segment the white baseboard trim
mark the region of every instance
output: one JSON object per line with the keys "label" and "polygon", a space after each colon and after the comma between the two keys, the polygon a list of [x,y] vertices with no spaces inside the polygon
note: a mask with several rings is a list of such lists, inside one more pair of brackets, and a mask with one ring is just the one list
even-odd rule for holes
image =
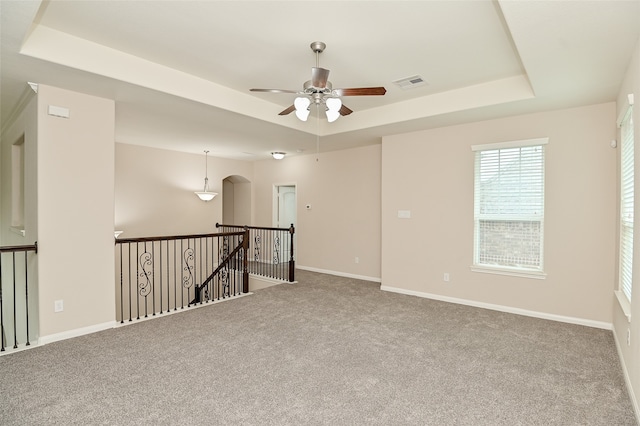
{"label": "white baseboard trim", "polygon": [[148,321],[166,316],[182,313],[194,309],[198,309],[233,300],[254,294],[250,291],[247,293],[240,293],[234,296],[230,296],[223,299],[215,300],[211,300],[207,302],[194,304],[180,309],[176,308],[172,311],[165,311],[161,314],[157,313],[155,315],[151,314],[146,317],[134,318],[131,320],[125,320],[121,323],[116,320],[116,327],[124,327],[130,325],[136,324],[141,322]]}
{"label": "white baseboard trim", "polygon": [[532,317],[549,320],[586,326],[596,328],[609,330],[613,329],[612,323],[591,320],[573,317],[564,316],[528,310],[501,305],[492,304],[470,300],[421,292],[386,286],[381,286],[381,290],[391,292],[442,301],[503,312]]}
{"label": "white baseboard trim", "polygon": [[632,386],[627,367],[624,361],[624,358],[622,354],[622,348],[619,340],[614,330],[613,334],[616,347],[619,358],[623,373],[627,390],[633,407],[636,418],[636,420],[640,425],[640,407]]}
{"label": "white baseboard trim", "polygon": [[381,282],[381,278],[352,274],[343,272],[328,270],[305,266],[296,265],[296,269],[298,269],[326,274],[362,280],[375,282],[379,283]]}
{"label": "white baseboard trim", "polygon": [[116,321],[111,321],[103,323],[76,329],[66,331],[45,336],[40,336],[38,340],[38,345],[43,345],[58,341],[64,340],[109,329],[116,327],[117,323]]}
{"label": "white baseboard trim", "polygon": [[269,287],[276,285],[285,284],[290,284],[297,283],[297,281],[291,282],[273,278],[250,274],[249,277],[249,288],[250,292],[261,289]]}

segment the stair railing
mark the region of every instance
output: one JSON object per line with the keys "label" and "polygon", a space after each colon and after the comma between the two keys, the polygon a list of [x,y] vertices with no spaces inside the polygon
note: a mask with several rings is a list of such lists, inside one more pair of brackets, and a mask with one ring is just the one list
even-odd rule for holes
{"label": "stair railing", "polygon": [[29,270],[35,270],[35,256],[37,252],[37,242],[32,245],[9,246],[0,247],[0,351],[4,352],[7,345],[7,340],[13,340],[13,348],[18,349],[20,342],[30,347],[29,298],[29,292],[36,283],[29,279]]}
{"label": "stair railing", "polygon": [[205,234],[121,239],[116,239],[116,265],[117,307],[116,317],[122,324],[126,318],[130,321],[190,307],[199,304],[217,301],[247,293],[249,284],[246,264],[248,245],[248,230]]}
{"label": "stair railing", "polygon": [[295,259],[294,254],[295,228],[293,224],[288,228],[262,227],[234,225],[228,225],[216,223],[216,228],[220,228],[226,231],[249,230],[249,256],[248,263],[249,273],[256,275],[284,281],[295,282]]}

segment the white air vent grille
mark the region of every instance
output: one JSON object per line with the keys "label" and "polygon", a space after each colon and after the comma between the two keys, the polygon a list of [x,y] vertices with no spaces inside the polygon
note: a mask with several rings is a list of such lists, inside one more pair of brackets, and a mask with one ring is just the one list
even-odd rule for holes
{"label": "white air vent grille", "polygon": [[420,75],[412,76],[394,81],[392,82],[401,88],[406,89],[413,88],[426,85],[427,83]]}

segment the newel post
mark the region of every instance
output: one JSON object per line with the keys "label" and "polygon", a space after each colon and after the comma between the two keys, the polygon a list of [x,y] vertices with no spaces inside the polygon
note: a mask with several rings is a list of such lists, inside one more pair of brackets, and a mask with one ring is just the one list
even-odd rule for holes
{"label": "newel post", "polygon": [[295,280],[295,271],[294,248],[294,240],[295,228],[293,224],[292,223],[289,229],[290,237],[290,248],[289,271],[289,282],[294,282]]}
{"label": "newel post", "polygon": [[249,230],[246,225],[244,228],[244,234],[242,243],[243,259],[243,276],[242,280],[243,284],[242,293],[249,293],[249,282],[248,263],[249,241]]}

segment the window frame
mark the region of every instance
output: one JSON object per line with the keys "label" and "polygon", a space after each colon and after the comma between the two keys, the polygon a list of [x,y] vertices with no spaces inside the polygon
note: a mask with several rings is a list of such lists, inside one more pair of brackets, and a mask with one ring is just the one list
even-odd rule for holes
{"label": "window frame", "polygon": [[[475,272],[514,276],[538,279],[546,279],[546,274],[544,271],[544,212],[545,190],[545,145],[549,143],[549,138],[537,138],[505,142],[477,145],[472,145],[471,148],[474,153],[474,221],[473,259],[471,270]],[[529,147],[540,146],[542,149],[542,178],[541,202],[542,206],[541,215],[537,217],[535,221],[540,223],[540,263],[538,268],[527,268],[504,265],[487,264],[479,262],[479,222],[482,220],[479,212],[478,199],[478,180],[480,171],[479,166],[478,157],[482,151],[488,151]],[[519,215],[523,217],[526,215]]]}
{"label": "window frame", "polygon": [[[635,124],[633,120],[633,94],[629,94],[628,102],[618,119],[616,124],[620,131],[620,160],[619,225],[618,236],[619,240],[618,253],[618,280],[615,295],[627,319],[631,321],[631,297],[633,289],[633,261],[634,246],[633,242],[635,207],[634,195],[635,189]],[[631,221],[625,220],[627,216],[631,216]]]}

